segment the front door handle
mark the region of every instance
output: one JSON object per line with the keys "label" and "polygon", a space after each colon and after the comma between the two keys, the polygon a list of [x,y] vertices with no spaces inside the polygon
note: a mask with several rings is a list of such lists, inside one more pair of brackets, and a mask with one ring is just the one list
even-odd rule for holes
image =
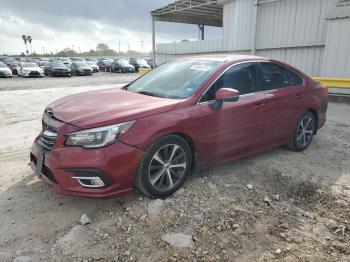
{"label": "front door handle", "polygon": [[265,103],[263,102],[259,102],[255,104],[253,108],[255,110],[260,110],[264,107]]}

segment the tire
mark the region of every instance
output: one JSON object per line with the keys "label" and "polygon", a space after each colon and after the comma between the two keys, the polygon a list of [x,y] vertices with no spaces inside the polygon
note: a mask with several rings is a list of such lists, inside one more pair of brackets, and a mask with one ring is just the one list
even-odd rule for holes
{"label": "tire", "polygon": [[161,138],[151,145],[146,152],[142,160],[138,171],[135,178],[135,187],[141,192],[153,198],[169,196],[180,188],[183,184],[191,171],[192,155],[191,149],[185,140],[176,135],[169,135]]}
{"label": "tire", "polygon": [[293,135],[293,136],[290,142],[287,147],[294,151],[299,152],[300,152],[306,149],[311,143],[316,130],[316,124],[315,117],[313,113],[309,111],[305,111],[302,115],[297,122]]}

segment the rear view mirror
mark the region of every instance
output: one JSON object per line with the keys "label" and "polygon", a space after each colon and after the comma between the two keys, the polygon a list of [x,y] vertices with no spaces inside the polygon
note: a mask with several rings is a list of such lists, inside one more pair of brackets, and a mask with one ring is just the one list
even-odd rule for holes
{"label": "rear view mirror", "polygon": [[221,88],[216,92],[215,97],[214,109],[218,109],[222,107],[223,102],[235,102],[239,100],[240,92],[237,90],[230,88]]}

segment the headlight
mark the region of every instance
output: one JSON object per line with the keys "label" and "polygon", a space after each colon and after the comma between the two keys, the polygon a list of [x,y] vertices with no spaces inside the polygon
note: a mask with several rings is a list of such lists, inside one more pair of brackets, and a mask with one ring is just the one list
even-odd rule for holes
{"label": "headlight", "polygon": [[135,121],[131,121],[123,123],[96,128],[80,131],[68,134],[68,137],[66,141],[66,145],[73,146],[78,146],[86,148],[96,148],[103,147],[107,145],[111,144],[122,134],[127,132],[131,128]]}

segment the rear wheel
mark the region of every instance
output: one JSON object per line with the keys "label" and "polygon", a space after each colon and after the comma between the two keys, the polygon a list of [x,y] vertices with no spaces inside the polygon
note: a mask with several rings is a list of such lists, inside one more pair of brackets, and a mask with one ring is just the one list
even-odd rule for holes
{"label": "rear wheel", "polygon": [[296,126],[293,136],[288,146],[291,149],[299,152],[305,150],[311,143],[313,139],[314,133],[315,135],[316,124],[315,117],[313,113],[309,111],[306,111],[299,119]]}
{"label": "rear wheel", "polygon": [[191,171],[192,155],[190,148],[184,139],[176,135],[169,135],[160,139],[150,146],[146,152],[142,161],[135,179],[135,185],[137,189],[143,193],[152,197],[164,197],[170,195],[182,186]]}

